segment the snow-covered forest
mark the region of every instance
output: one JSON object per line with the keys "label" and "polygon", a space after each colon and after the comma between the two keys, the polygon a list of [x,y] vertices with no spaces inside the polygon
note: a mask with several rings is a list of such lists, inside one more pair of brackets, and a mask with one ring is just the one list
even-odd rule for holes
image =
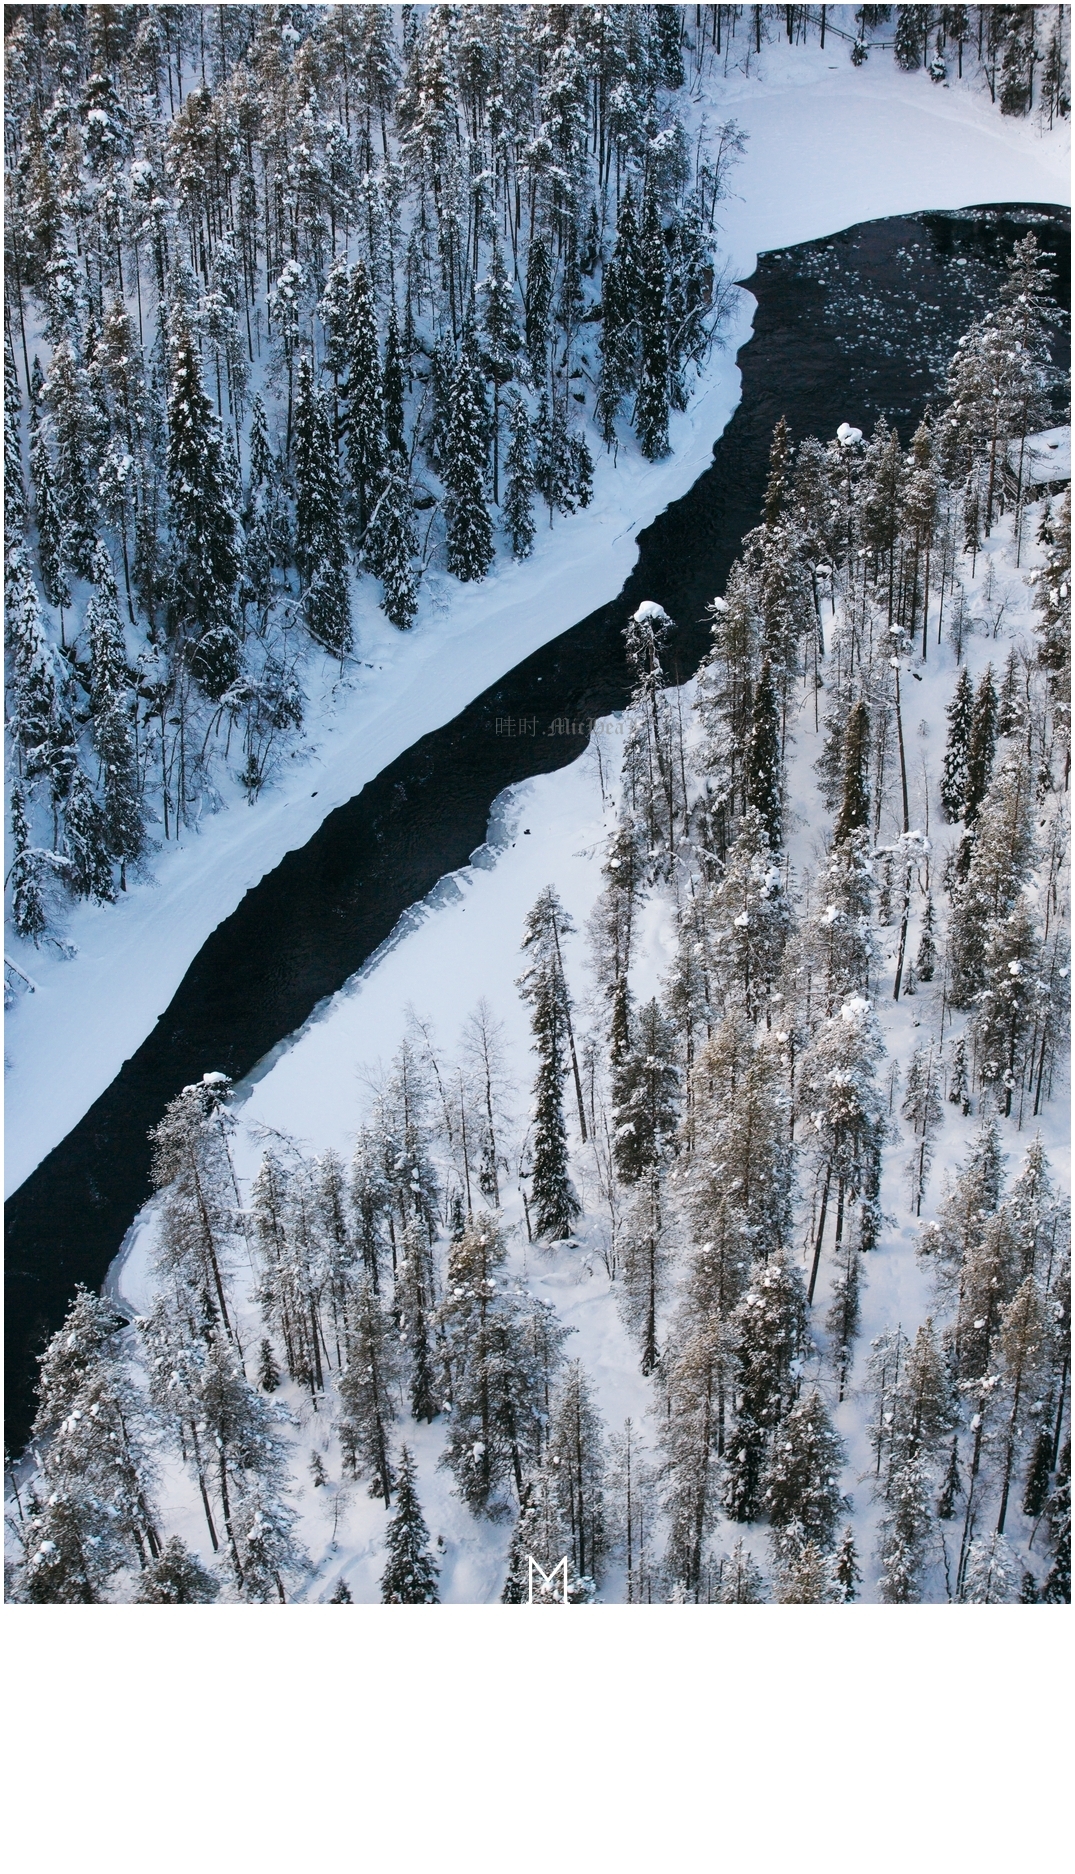
{"label": "snow-covered forest", "polygon": [[[8,1592],[31,1601],[527,1600],[530,1562],[568,1559],[570,1598],[648,1603],[1061,1602],[1070,1598],[1069,1231],[1063,1100],[1067,1090],[1070,499],[1050,340],[1060,318],[1032,228],[1014,245],[998,300],[964,335],[950,364],[943,404],[906,439],[881,423],[821,441],[774,431],[763,514],[711,608],[712,648],[695,681],[669,688],[660,659],[670,620],[646,602],[626,624],[635,695],[577,764],[504,802],[487,864],[333,1004],[239,1105],[214,1073],[173,1100],[154,1135],[157,1192],[104,1301],[82,1292],[43,1360],[32,1470],[11,1482]],[[410,1004],[390,1063],[355,1052],[371,1032],[364,997],[392,997],[391,964]],[[483,935],[500,968],[467,1008],[468,957]],[[547,861],[552,875],[510,930],[504,907]],[[139,1310],[134,1326],[117,1332],[116,1300]],[[446,1050],[428,1008],[460,1034]]]}
{"label": "snow-covered forest", "polygon": [[[697,111],[707,85],[758,60],[769,41],[829,45],[860,65],[871,53],[940,83],[977,83],[1002,113],[1052,126],[1068,109],[1063,8],[656,7],[10,7],[6,13],[5,513],[11,852],[17,888],[7,905],[17,938],[60,952],[71,901],[110,902],[216,807],[259,794],[326,715],[363,654],[359,600],[405,631],[431,575],[480,582],[497,556],[526,559],[537,532],[590,502],[596,459],[625,451],[655,461],[669,450],[669,415],[685,408],[723,309],[717,218],[745,140],[734,120]],[[29,958],[7,974],[14,993],[24,988]]]}

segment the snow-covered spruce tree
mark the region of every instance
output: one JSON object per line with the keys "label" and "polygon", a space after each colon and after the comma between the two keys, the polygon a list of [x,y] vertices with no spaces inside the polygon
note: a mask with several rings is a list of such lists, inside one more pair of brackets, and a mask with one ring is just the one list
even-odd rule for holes
{"label": "snow-covered spruce tree", "polygon": [[772,1527],[783,1531],[795,1526],[824,1550],[833,1546],[837,1524],[850,1505],[839,1489],[839,1475],[844,1459],[843,1447],[819,1392],[815,1388],[791,1408],[775,1435],[762,1485],[762,1496]]}
{"label": "snow-covered spruce tree", "polygon": [[671,391],[669,340],[668,259],[656,190],[651,184],[645,192],[639,247],[639,269],[637,313],[640,330],[640,378],[634,409],[634,425],[643,456],[655,462],[669,453],[668,426]]}
{"label": "snow-covered spruce tree", "polygon": [[857,1597],[857,1590],[862,1578],[858,1563],[858,1555],[852,1529],[849,1525],[845,1530],[836,1558],[834,1569],[835,1579],[842,1592],[842,1599],[847,1603],[853,1602]]}
{"label": "snow-covered spruce tree", "polygon": [[[37,526],[37,554],[42,586],[47,602],[59,610],[63,636],[63,612],[71,603],[70,583],[67,574],[65,533],[45,426],[41,421],[31,424],[30,455],[30,471],[34,494],[34,509]],[[21,486],[21,467],[18,481]]]}
{"label": "snow-covered spruce tree", "polygon": [[1001,1359],[1007,1412],[1002,1438],[1000,1461],[1000,1499],[996,1526],[998,1534],[1004,1534],[1014,1470],[1022,1458],[1030,1419],[1028,1409],[1047,1354],[1047,1325],[1044,1299],[1033,1275],[1027,1275],[1003,1315],[1000,1330]]}
{"label": "snow-covered spruce tree", "polygon": [[993,925],[982,963],[983,984],[976,998],[978,1006],[972,1028],[980,1085],[991,1088],[993,1097],[1007,1118],[1012,1114],[1013,1100],[1033,1081],[1040,1036],[1045,984],[1040,940],[1026,900],[1021,897],[1009,915]]}
{"label": "snow-covered spruce tree", "polygon": [[738,1362],[735,1427],[730,1437],[726,1468],[725,1501],[728,1513],[737,1521],[754,1521],[762,1505],[762,1480],[772,1440],[797,1397],[799,1363],[807,1343],[806,1300],[801,1274],[778,1254],[756,1269],[751,1286],[735,1310],[733,1322]]}
{"label": "snow-covered spruce tree", "polygon": [[962,665],[947,711],[948,728],[946,749],[940,788],[941,803],[946,817],[951,823],[963,819],[967,788],[967,757],[974,706],[973,688],[968,668]]}
{"label": "snow-covered spruce tree", "polygon": [[448,491],[447,568],[463,581],[482,580],[494,558],[492,523],[485,497],[489,420],[473,324],[468,320],[456,364],[449,420],[444,445],[443,477]]}
{"label": "snow-covered spruce tree", "polygon": [[128,688],[125,649],[118,607],[118,594],[110,556],[103,542],[98,541],[93,556],[94,592],[86,611],[85,628],[89,639],[94,742],[100,765],[102,793],[102,830],[108,854],[120,864],[120,886],[126,888],[126,865],[137,863],[145,848],[145,830],[131,716],[136,703]]}
{"label": "snow-covered spruce tree", "polygon": [[381,1578],[382,1602],[386,1604],[438,1604],[437,1577],[440,1569],[428,1549],[429,1536],[417,1492],[415,1464],[408,1447],[404,1444],[401,1450],[396,1482],[396,1507],[387,1527],[385,1538],[389,1559]]}
{"label": "snow-covered spruce tree", "polygon": [[161,1206],[156,1267],[158,1275],[175,1282],[194,1297],[202,1321],[209,1327],[219,1322],[232,1339],[236,1335],[227,1300],[227,1255],[235,1225],[238,1200],[229,1143],[231,1116],[226,1109],[231,1084],[223,1074],[211,1073],[186,1088],[170,1102],[159,1125],[149,1135],[154,1148],[151,1174],[156,1188],[166,1193]]}
{"label": "snow-covered spruce tree", "polygon": [[513,286],[506,272],[498,237],[494,232],[487,276],[480,289],[482,297],[482,368],[493,387],[492,439],[493,502],[500,504],[499,480],[501,392],[514,376],[518,357],[523,345],[516,318]]}
{"label": "snow-covered spruce tree", "polygon": [[868,825],[870,800],[869,793],[870,730],[869,707],[863,699],[852,704],[847,719],[844,743],[844,768],[843,791],[838,815],[833,830],[833,841],[836,846]]}
{"label": "snow-covered spruce tree", "polygon": [[394,451],[388,459],[374,511],[364,538],[364,559],[382,581],[383,591],[382,606],[391,623],[401,630],[410,629],[418,610],[418,579],[413,562],[419,551],[410,481],[402,455]]}
{"label": "snow-covered spruce tree", "polygon": [[511,440],[506,461],[507,485],[503,510],[503,521],[510,540],[513,558],[523,560],[531,554],[535,530],[533,509],[534,477],[531,428],[525,405],[521,397],[513,394],[509,406],[509,421]]}
{"label": "snow-covered spruce tree", "polygon": [[[4,341],[4,518],[5,552],[23,542],[27,513],[26,486],[23,472],[21,438],[21,418],[22,400],[10,333],[5,330]],[[35,411],[31,408],[31,447]]]}
{"label": "snow-covered spruce tree", "polygon": [[998,715],[998,702],[991,665],[987,665],[975,691],[967,748],[966,784],[962,817],[967,826],[973,825],[989,787],[996,747]]}
{"label": "snow-covered spruce tree", "polygon": [[414,1218],[405,1229],[395,1288],[395,1303],[399,1321],[400,1344],[405,1350],[410,1377],[410,1407],[412,1416],[419,1421],[432,1421],[439,1409],[434,1376],[434,1358],[430,1340],[430,1330],[435,1307],[429,1239],[424,1224]]}
{"label": "snow-covered spruce tree", "polygon": [[543,387],[547,373],[552,293],[552,277],[548,244],[544,236],[535,233],[531,238],[527,255],[525,306],[525,343],[532,381],[535,387]]}
{"label": "snow-covered spruce tree", "polygon": [[919,1252],[934,1263],[943,1293],[958,1286],[959,1274],[966,1257],[980,1239],[989,1217],[995,1213],[1000,1202],[1005,1161],[996,1120],[987,1117],[983,1122],[972,1144],[969,1158],[960,1168],[954,1184],[945,1194],[936,1219],[923,1233]]}
{"label": "snow-covered spruce tree", "polygon": [[54,813],[64,798],[79,757],[71,709],[71,680],[65,661],[48,638],[26,548],[18,545],[8,554],[5,569],[5,642],[12,657],[6,695],[9,727],[16,749],[22,780],[27,784],[41,778],[47,781]]}
{"label": "snow-covered spruce tree", "polygon": [[346,341],[346,455],[351,504],[351,521],[355,543],[360,542],[368,524],[387,457],[383,380],[372,285],[366,261],[358,260],[351,269]]}
{"label": "snow-covered spruce tree", "polygon": [[[107,1303],[80,1286],[64,1321],[42,1354],[37,1390],[39,1402],[32,1433],[39,1469],[32,1488],[45,1517],[37,1536],[39,1544],[59,1540],[56,1554],[45,1548],[40,1571],[28,1565],[26,1585],[31,1599],[100,1599],[105,1581],[119,1566],[145,1566],[160,1554],[159,1517],[152,1498],[157,1478],[152,1424],[142,1395],[131,1374],[119,1337],[124,1325]],[[61,1538],[43,1532],[52,1508]],[[91,1551],[100,1545],[103,1551],[99,1567]]]}
{"label": "snow-covered spruce tree", "polygon": [[883,1047],[879,1026],[864,998],[852,997],[821,1024],[801,1065],[800,1106],[810,1118],[818,1196],[818,1211],[807,1300],[812,1303],[818,1275],[831,1193],[835,1184],[836,1205],[834,1251],[838,1262],[847,1220],[847,1206],[869,1196],[876,1177],[885,1131],[885,1114],[874,1076]]}
{"label": "snow-covered spruce tree", "polygon": [[744,812],[719,882],[706,893],[704,908],[709,954],[709,976],[714,996],[729,1010],[742,1010],[750,1023],[764,1018],[769,1026],[774,1013],[773,999],[792,922],[779,855],[770,844],[769,829],[760,810],[752,805]]}
{"label": "snow-covered spruce tree", "polygon": [[407,368],[396,309],[394,304],[390,309],[385,342],[383,377],[384,423],[388,457],[398,453],[405,461],[407,456],[404,409]]}
{"label": "snow-covered spruce tree", "polygon": [[538,1459],[548,1360],[557,1358],[557,1348],[536,1349],[526,1334],[519,1304],[504,1270],[506,1246],[493,1218],[479,1214],[468,1223],[461,1237],[452,1244],[444,1297],[438,1311],[437,1326],[450,1407],[446,1448],[441,1463],[453,1473],[461,1496],[473,1511],[495,1517],[503,1513],[507,1492],[513,1484],[517,1501],[522,1504],[525,1474]]}
{"label": "snow-covered spruce tree", "polygon": [[71,775],[63,808],[63,850],[68,862],[67,881],[76,895],[100,903],[114,903],[115,895],[111,857],[108,848],[103,815],[86,774],[79,763]]}
{"label": "snow-covered spruce tree", "polygon": [[203,389],[197,353],[191,333],[181,314],[176,314],[169,341],[168,442],[167,479],[174,564],[170,585],[169,622],[197,681],[211,699],[220,702],[239,674],[241,653],[234,602],[239,572],[238,521],[219,423]]}
{"label": "snow-covered spruce tree", "polygon": [[1035,608],[1039,615],[1036,630],[1039,638],[1038,663],[1046,672],[1049,698],[1058,735],[1066,751],[1065,774],[1070,767],[1071,689],[1071,505],[1069,491],[1054,512],[1047,508],[1039,529],[1039,543],[1047,549],[1045,563],[1035,583]]}
{"label": "snow-covered spruce tree", "polygon": [[956,1008],[970,1008],[985,983],[985,954],[993,926],[1012,912],[1034,861],[1032,780],[1026,756],[1018,755],[1001,766],[981,806],[974,831],[972,852],[965,882],[955,895],[949,929],[950,997]]}
{"label": "snow-covered spruce tree", "polygon": [[660,1390],[660,1440],[662,1459],[663,1505],[668,1521],[668,1537],[664,1570],[693,1599],[700,1599],[705,1542],[717,1515],[720,1458],[724,1448],[726,1404],[732,1395],[737,1372],[734,1354],[734,1336],[727,1321],[704,1312],[708,1272],[701,1268],[693,1273],[686,1293],[676,1313],[657,1371]]}
{"label": "snow-covered spruce tree", "polygon": [[294,443],[296,498],[295,552],[303,588],[303,612],[310,635],[332,653],[344,657],[353,643],[342,502],[332,424],[326,398],[316,389],[310,359],[304,354],[299,361],[294,418]]}
{"label": "snow-covered spruce tree", "polygon": [[571,1005],[563,964],[561,938],[575,929],[550,885],[539,896],[525,923],[522,947],[528,958],[528,966],[517,985],[531,1008],[531,1024],[539,1066],[534,1092],[533,1198],[538,1235],[555,1241],[568,1235],[580,1209],[570,1178],[562,1098],[563,1081],[566,1073],[565,1048],[570,1057],[574,1077],[582,1139],[588,1136],[571,1017]]}
{"label": "snow-covered spruce tree", "polygon": [[89,578],[92,573],[92,555],[98,531],[97,503],[89,479],[90,454],[86,429],[91,407],[85,370],[78,364],[71,341],[63,339],[54,352],[42,393],[55,441],[56,452],[53,467],[54,490],[60,512],[65,562],[78,577]]}
{"label": "snow-covered spruce tree", "polygon": [[726,1554],[721,1557],[718,1567],[719,1578],[713,1598],[718,1605],[761,1605],[769,1600],[768,1584],[762,1571],[741,1540],[735,1546],[730,1555]]}
{"label": "snow-covered spruce tree", "polygon": [[960,1597],[963,1602],[974,1605],[995,1605],[1008,1603],[1017,1599],[1018,1569],[1016,1558],[1003,1536],[995,1533],[977,1538],[969,1546]]}
{"label": "snow-covered spruce tree", "polygon": [[339,1406],[338,1429],[344,1462],[353,1477],[368,1477],[370,1495],[380,1497],[389,1508],[395,1479],[389,1451],[389,1434],[398,1414],[398,1337],[368,1278],[364,1275],[355,1285],[348,1303],[345,1325],[346,1345],[346,1367],[338,1383]]}
{"label": "snow-covered spruce tree", "polygon": [[1070,1491],[1071,1449],[1069,1437],[1059,1458],[1055,1484],[1046,1506],[1046,1513],[1053,1553],[1053,1561],[1041,1593],[1041,1600],[1053,1604],[1069,1604],[1071,1600],[1071,1516]]}
{"label": "snow-covered spruce tree", "polygon": [[766,657],[754,694],[750,739],[747,752],[746,808],[756,814],[767,843],[772,850],[779,851],[782,841],[784,781],[781,757],[778,703],[769,661]]}
{"label": "snow-covered spruce tree", "polygon": [[16,784],[10,791],[10,802],[13,860],[9,875],[12,897],[12,920],[17,935],[37,946],[48,928],[47,901],[50,881],[56,880],[58,868],[66,869],[66,859],[50,850],[31,846],[25,799],[22,789]]}
{"label": "snow-covered spruce tree", "polygon": [[787,1532],[776,1546],[774,1581],[774,1599],[781,1605],[810,1605],[843,1601],[843,1586],[837,1579],[832,1555],[814,1539],[796,1540],[794,1532]]}
{"label": "snow-covered spruce tree", "polygon": [[216,1600],[220,1591],[220,1582],[204,1568],[198,1557],[189,1550],[179,1536],[172,1536],[166,1541],[158,1559],[148,1564],[140,1577],[135,1599],[138,1604],[147,1605],[208,1604]]}
{"label": "snow-covered spruce tree", "polygon": [[878,1583],[883,1600],[897,1605],[920,1601],[924,1573],[932,1558],[936,1532],[933,1504],[933,1478],[923,1457],[908,1457],[894,1470],[878,1530],[877,1560],[880,1571]]}
{"label": "snow-covered spruce tree", "polygon": [[614,1157],[617,1172],[623,1181],[631,1185],[663,1163],[676,1128],[679,1078],[674,1056],[675,1038],[672,1025],[662,1014],[655,998],[637,1012],[631,1042],[616,1065],[613,1081]]}

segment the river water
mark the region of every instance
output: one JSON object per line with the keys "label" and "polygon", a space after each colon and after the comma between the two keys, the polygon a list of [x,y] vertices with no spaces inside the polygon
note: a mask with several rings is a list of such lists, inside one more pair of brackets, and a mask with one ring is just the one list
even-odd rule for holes
{"label": "river water", "polygon": [[[832,436],[842,420],[868,431],[883,413],[906,440],[939,387],[957,337],[995,295],[1011,245],[1032,227],[1055,262],[1058,298],[1068,304],[1069,219],[1063,208],[1006,205],[867,222],[819,242],[764,255],[746,285],[759,301],[751,341],[739,352],[743,396],[702,477],[638,536],[639,561],[619,596],[526,660],[445,726],[418,741],[261,881],[207,940],[151,1034],[78,1124],[6,1203],[6,1445],[19,1451],[32,1419],[35,1355],[61,1321],[77,1281],[97,1288],[150,1187],[147,1133],[176,1091],[211,1068],[240,1079],[346,981],[389,935],[401,914],[482,844],[493,798],[509,784],[573,761],[584,746],[587,720],[624,706],[630,689],[621,636],[626,619],[644,597],[661,603],[678,625],[667,654],[670,674],[683,680],[695,670],[709,640],[703,607],[721,590],[743,534],[758,523],[772,426],[785,415],[794,436]],[[1058,337],[1056,366],[1066,368],[1066,340]]]}

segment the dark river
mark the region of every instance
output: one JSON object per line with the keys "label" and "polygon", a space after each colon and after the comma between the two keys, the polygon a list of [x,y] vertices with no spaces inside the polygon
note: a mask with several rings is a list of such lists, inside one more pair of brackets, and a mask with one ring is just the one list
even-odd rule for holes
{"label": "dark river", "polygon": [[[771,429],[785,415],[795,436],[830,437],[844,419],[868,431],[883,412],[906,440],[938,388],[957,337],[995,295],[1011,245],[1032,227],[1056,264],[1058,298],[1068,294],[1069,217],[1063,208],[997,206],[864,223],[826,240],[765,255],[746,285],[758,300],[752,340],[741,350],[742,398],[705,474],[638,537],[638,564],[619,596],[521,664],[445,726],[419,741],[327,820],[304,848],[290,853],[209,937],[153,1031],[77,1126],[6,1204],[6,1444],[20,1451],[32,1420],[35,1355],[61,1321],[77,1281],[97,1288],[150,1187],[147,1133],[179,1088],[213,1068],[239,1079],[354,973],[391,931],[400,915],[484,841],[491,802],[509,784],[575,759],[584,737],[549,732],[556,717],[575,722],[624,707],[629,688],[620,633],[642,598],[658,600],[678,623],[667,665],[681,680],[693,673],[708,644],[703,608],[722,588],[743,534],[758,523]],[[532,724],[534,732],[516,736],[496,732],[497,719]]]}

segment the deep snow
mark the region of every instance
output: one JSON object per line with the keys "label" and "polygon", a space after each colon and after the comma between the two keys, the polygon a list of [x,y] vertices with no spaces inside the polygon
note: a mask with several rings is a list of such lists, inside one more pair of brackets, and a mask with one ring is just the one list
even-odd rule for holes
{"label": "deep snow", "polygon": [[[152,1028],[207,936],[284,853],[305,843],[325,817],[422,735],[449,720],[471,698],[530,653],[616,594],[635,560],[634,534],[697,479],[739,398],[735,351],[749,337],[753,298],[740,290],[722,350],[715,350],[689,412],[672,419],[672,457],[650,466],[629,450],[597,462],[594,505],[539,536],[533,558],[521,568],[501,559],[483,586],[466,588],[447,578],[429,582],[414,632],[403,638],[386,625],[364,581],[356,617],[359,652],[342,685],[324,673],[328,705],[308,742],[256,807],[235,806],[208,819],[155,861],[152,880],[135,886],[116,907],[79,906],[66,931],[79,952],[70,962],[18,944],[12,954],[39,987],[20,997],[7,1022],[7,1191],[9,1195],[74,1125]],[[712,123],[733,115],[751,139],[723,210],[722,252],[730,279],[748,277],[759,252],[820,237],[867,218],[993,201],[1069,202],[1069,129],[1003,120],[984,94],[931,85],[923,72],[902,75],[886,53],[853,71],[841,40],[826,47],[771,45],[749,71],[708,86],[692,107]]]}
{"label": "deep snow", "polygon": [[[431,1023],[436,1047],[451,1059],[464,1021],[483,995],[504,1025],[517,1114],[523,1124],[533,1070],[527,1010],[516,990],[523,919],[544,885],[553,881],[578,930],[565,944],[565,962],[582,1029],[593,990],[583,929],[603,882],[600,871],[606,837],[615,828],[622,721],[602,720],[591,745],[571,766],[510,788],[494,805],[488,845],[409,914],[380,954],[238,1089],[235,1155],[241,1186],[248,1191],[269,1132],[285,1132],[311,1153],[334,1147],[346,1160],[380,1078],[416,1016]],[[946,1102],[920,1225],[909,1215],[904,1178],[912,1141],[899,1116],[906,1069],[918,1040],[938,1031],[941,978],[896,1004],[891,998],[897,925],[885,926],[875,1001],[888,1049],[878,1077],[892,1084],[895,1136],[885,1149],[882,1203],[887,1220],[877,1250],[862,1265],[862,1323],[847,1397],[841,1405],[825,1361],[810,1362],[848,1449],[843,1488],[851,1498],[865,1605],[877,1600],[868,1403],[862,1390],[871,1338],[900,1324],[909,1339],[934,1308],[930,1273],[915,1257],[919,1232],[934,1214],[948,1174],[964,1157],[978,1123]],[[652,1443],[653,1385],[643,1379],[600,1257],[603,1230],[599,1201],[588,1179],[587,1151],[575,1138],[572,1167],[586,1199],[580,1249],[545,1252],[528,1247],[519,1189],[506,1192],[505,1221],[512,1230],[511,1267],[576,1330],[565,1351],[583,1361],[608,1430],[618,1432],[629,1414],[644,1443]],[[342,1574],[357,1602],[378,1600],[386,1513],[359,1485],[342,1486],[339,1446],[299,1389],[286,1383],[281,1392],[300,1421],[293,1431],[300,1534],[316,1565],[299,1598],[325,1601]],[[470,1517],[437,1464],[444,1440],[443,1423],[418,1426],[405,1417],[395,1431],[415,1450],[423,1506],[432,1537],[443,1536],[441,1594],[445,1602],[489,1602],[498,1599],[511,1527]],[[1022,568],[1016,571],[1008,518],[978,554],[975,574],[961,564],[974,630],[964,641],[964,660],[975,680],[990,661],[999,678],[1011,644],[1032,648],[1032,592],[1024,575],[1043,557],[1034,540],[1040,508],[1025,517]],[[906,721],[912,826],[930,834],[935,880],[958,833],[940,819],[937,792],[957,663],[952,645],[931,643],[922,683],[910,685]],[[798,690],[789,765],[789,849],[793,890],[800,895],[824,850],[829,823],[813,768],[823,742],[803,687]],[[658,993],[675,951],[674,915],[667,894],[655,890],[644,907],[632,986],[638,998]],[[133,1314],[150,1300],[155,1215],[151,1204],[136,1222],[109,1277],[108,1290]],[[191,1481],[170,1464],[162,1504],[166,1523],[204,1552],[204,1525]],[[1069,1189],[1065,1100],[1061,1088],[1039,1122],[1055,1181]],[[742,1539],[769,1573],[767,1530],[720,1521],[710,1544],[717,1555]],[[1018,1129],[1001,1121],[1009,1180],[1015,1177],[1039,1121]],[[810,1220],[808,1203],[798,1214],[793,1245],[805,1267]],[[1031,1532],[1013,1505],[1007,1538],[1020,1554]],[[323,1454],[330,1482],[314,1489],[307,1470],[314,1447]],[[812,1320],[823,1321],[832,1271],[825,1258]],[[623,1569],[614,1564],[605,1577],[601,1599],[619,1599]],[[927,1585],[926,1599],[945,1600],[942,1563]],[[261,1329],[249,1300],[243,1311],[247,1345]],[[680,692],[686,717],[694,683]],[[912,923],[909,956],[917,949],[919,929]],[[884,822],[881,842],[900,829]]]}

